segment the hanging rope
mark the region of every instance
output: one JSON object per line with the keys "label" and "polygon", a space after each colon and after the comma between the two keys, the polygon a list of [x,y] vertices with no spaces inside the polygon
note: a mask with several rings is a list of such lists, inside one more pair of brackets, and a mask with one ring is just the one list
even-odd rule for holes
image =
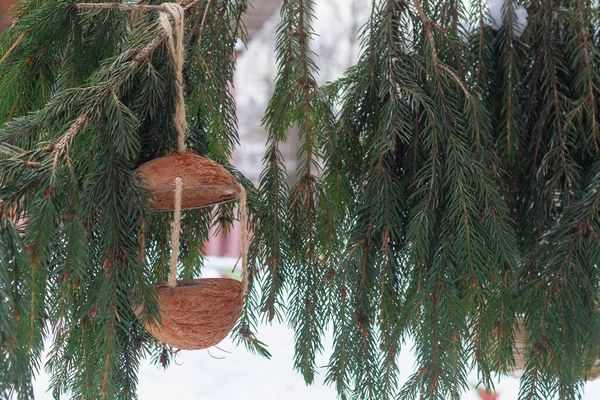
{"label": "hanging rope", "polygon": [[168,286],[172,288],[176,286],[177,266],[179,251],[180,234],[181,224],[181,203],[183,188],[183,180],[178,176],[175,181],[176,185],[175,190],[175,202],[174,213],[171,236],[171,242],[172,250],[170,262],[170,274],[168,284]]}
{"label": "hanging rope", "polygon": [[[174,122],[178,137],[177,148],[180,153],[184,152],[187,130],[187,123],[183,82],[184,48],[183,44],[185,20],[184,11],[197,3],[200,0],[193,0],[184,7],[176,3],[164,3],[160,5],[143,5],[115,3],[80,3],[75,6],[80,9],[114,9],[130,11],[159,11],[159,23],[165,34],[168,49],[174,64],[176,92]],[[183,189],[183,180],[178,176],[175,180],[174,207],[174,213],[171,236],[171,242],[172,250],[170,262],[170,272],[168,286],[172,288],[176,286],[177,266],[179,255],[179,248],[181,224],[181,208]],[[248,248],[248,223],[246,190],[240,185],[239,219],[241,224],[241,241],[242,275],[242,293],[246,292],[248,285],[248,272],[247,268]],[[210,0],[203,16],[202,26],[204,24],[210,4]],[[170,25],[172,20],[174,28]]]}
{"label": "hanging rope", "polygon": [[[159,20],[161,26],[165,32],[167,39],[167,45],[173,60],[174,66],[176,90],[176,95],[174,119],[176,130],[178,134],[178,152],[185,152],[185,143],[187,127],[183,82],[183,75],[184,53],[183,43],[184,29],[184,11],[182,7],[175,3],[164,3],[163,6],[164,11],[160,13]],[[175,26],[174,31],[171,27],[169,16],[173,19]]]}
{"label": "hanging rope", "polygon": [[[185,142],[187,126],[183,82],[183,75],[184,53],[183,43],[184,29],[184,10],[180,5],[173,3],[163,3],[163,10],[159,16],[159,22],[166,35],[168,48],[174,63],[176,93],[174,120],[175,125],[178,136],[178,151],[181,153],[185,151]],[[179,245],[181,225],[181,206],[183,187],[183,180],[178,176],[175,180],[174,209],[173,223],[171,235],[171,242],[172,250],[170,262],[170,273],[168,286],[172,288],[176,287],[177,268],[177,264],[179,256]],[[170,18],[174,21],[175,29],[171,28]]]}
{"label": "hanging rope", "polygon": [[242,268],[242,293],[246,292],[248,285],[248,270],[247,266],[248,252],[248,226],[247,203],[246,192],[244,188],[240,184],[240,195],[239,214],[239,218],[241,225],[241,245],[240,252],[241,250]]}
{"label": "hanging rope", "polygon": [[[183,74],[184,52],[183,46],[184,24],[184,9],[176,3],[163,3],[164,11],[160,13],[159,21],[166,35],[168,48],[174,62],[177,95],[176,99],[174,119],[178,137],[178,152],[184,152],[187,127],[183,82]],[[179,253],[179,241],[181,218],[181,199],[183,187],[182,179],[178,177],[176,181],[174,218],[172,230],[172,251],[170,263],[170,275],[168,287],[176,287],[177,264]],[[242,288],[242,293],[246,292],[248,285],[247,259],[248,255],[248,230],[246,195],[244,188],[240,184],[240,194],[239,217],[241,225]],[[171,28],[169,17],[174,21],[175,29]]]}

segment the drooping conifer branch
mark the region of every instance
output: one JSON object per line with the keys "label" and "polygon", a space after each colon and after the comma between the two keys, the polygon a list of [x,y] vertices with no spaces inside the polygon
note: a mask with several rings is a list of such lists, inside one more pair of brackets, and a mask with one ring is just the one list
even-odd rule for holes
{"label": "drooping conifer branch", "polygon": [[[235,106],[230,88],[235,67],[233,43],[244,34],[241,16],[248,4],[245,0],[193,0],[186,5],[186,61],[183,74],[190,131],[187,146],[226,165],[248,192],[252,236],[249,283],[236,338],[251,351],[269,357],[269,353],[256,334],[260,318],[286,320],[295,332],[295,366],[310,383],[319,369],[315,362],[326,326],[333,326],[333,349],[325,378],[346,398],[458,399],[467,387],[466,375],[475,367],[483,384],[490,388],[495,372],[511,371],[516,318],[523,318],[527,358],[520,398],[577,398],[589,367],[598,359],[599,224],[598,217],[598,38],[594,6],[584,1],[529,1],[525,25],[519,3],[505,0],[501,15],[488,15],[485,2],[374,0],[362,34],[362,54],[341,79],[321,87],[316,83],[318,58],[311,51],[313,4],[310,0],[284,0],[276,41],[278,75],[264,121],[269,137],[258,191],[228,163],[238,139]],[[133,171],[138,165],[175,149],[173,65],[154,14],[140,12],[161,4],[106,5],[114,9],[86,10],[83,3],[26,0],[17,8],[18,22],[1,37],[0,116],[6,123],[0,130],[0,394],[29,396],[44,340],[53,342],[47,366],[54,396],[117,399],[135,398],[139,358],[148,352],[159,365],[168,366],[170,349],[154,341],[143,328],[146,321],[158,317],[152,285],[167,278],[169,216],[154,213]],[[202,273],[203,245],[213,225],[226,232],[235,219],[230,204],[213,209],[187,211],[182,214],[180,276],[194,278]],[[408,337],[414,342],[417,370],[406,383],[398,382],[397,357]],[[289,182],[280,146],[288,137],[299,135],[296,180]],[[137,317],[131,309],[134,304],[144,309]],[[137,7],[136,19],[126,16]]]}

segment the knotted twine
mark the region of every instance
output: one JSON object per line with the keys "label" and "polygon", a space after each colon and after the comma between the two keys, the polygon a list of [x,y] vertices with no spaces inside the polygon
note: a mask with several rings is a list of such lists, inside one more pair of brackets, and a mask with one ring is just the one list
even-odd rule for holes
{"label": "knotted twine", "polygon": [[[184,8],[178,3],[164,3],[158,6],[148,5],[130,5],[119,3],[78,3],[77,8],[102,9],[115,9],[131,11],[159,11],[159,23],[165,34],[169,52],[173,60],[174,66],[176,93],[174,119],[175,128],[178,135],[177,150],[180,154],[186,151],[185,144],[187,129],[187,123],[184,94],[183,79],[184,49],[183,42],[185,21],[184,16]],[[174,214],[172,226],[171,239],[172,252],[170,262],[170,273],[167,287],[173,288],[176,286],[177,266],[179,255],[179,249],[181,225],[181,208],[183,189],[183,180],[179,176],[175,180],[174,203]],[[238,185],[240,192],[239,218],[241,225],[242,294],[246,292],[248,285],[247,259],[248,255],[248,225],[246,192],[242,185]],[[174,30],[171,24],[171,19],[174,24]]]}
{"label": "knotted twine", "polygon": [[[172,3],[165,3],[162,5],[165,10],[159,13],[159,22],[166,35],[167,45],[174,64],[176,92],[174,119],[175,128],[178,134],[178,152],[183,153],[185,150],[185,142],[187,127],[187,122],[183,89],[183,69],[184,51],[183,46],[184,24],[184,11],[178,4]],[[183,189],[183,182],[181,177],[176,177],[175,182],[174,205],[174,213],[171,236],[171,242],[172,250],[170,262],[170,273],[168,283],[168,287],[174,288],[176,285],[177,269],[177,265],[179,254],[179,249],[181,225],[181,205]],[[172,29],[169,17],[173,19],[175,26],[175,30]]]}

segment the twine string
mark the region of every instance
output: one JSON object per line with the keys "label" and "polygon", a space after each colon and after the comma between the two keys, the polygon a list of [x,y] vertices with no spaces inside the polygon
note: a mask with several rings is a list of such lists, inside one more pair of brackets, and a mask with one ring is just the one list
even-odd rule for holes
{"label": "twine string", "polygon": [[[165,34],[168,49],[174,64],[176,92],[174,122],[178,137],[177,148],[180,153],[184,152],[187,130],[187,125],[183,81],[184,49],[183,43],[185,22],[184,11],[196,4],[200,0],[193,0],[184,7],[176,3],[164,3],[160,5],[144,5],[113,3],[80,3],[75,6],[80,9],[114,9],[130,11],[159,11],[159,23]],[[183,188],[183,180],[178,176],[175,180],[174,207],[174,213],[171,236],[171,242],[172,250],[170,262],[170,272],[168,286],[172,288],[176,286],[177,266],[179,255],[179,248],[181,224],[181,208]],[[245,189],[240,185],[239,219],[241,224],[241,230],[242,286],[242,293],[246,292],[249,280],[247,263],[248,257],[248,230],[247,197]],[[202,25],[204,23],[210,4],[210,0],[204,15]],[[174,28],[170,25],[173,20]]]}
{"label": "twine string", "polygon": [[178,176],[175,180],[176,186],[175,185],[174,213],[171,236],[171,242],[172,250],[170,262],[170,274],[168,283],[168,287],[173,288],[176,286],[177,269],[177,265],[179,253],[179,248],[181,224],[181,204],[183,188],[183,180]]}
{"label": "twine string", "polygon": [[248,256],[248,226],[247,203],[247,195],[245,189],[240,184],[240,191],[239,218],[241,225],[241,249],[240,247],[242,262],[242,293],[246,293],[248,286],[248,270],[247,266]]}
{"label": "twine string", "polygon": [[[176,91],[174,121],[176,130],[178,134],[178,152],[185,152],[185,143],[187,127],[183,82],[184,46],[183,48],[184,26],[184,10],[179,4],[173,3],[162,3],[163,9],[159,16],[159,21],[161,26],[165,32],[167,39],[167,45],[174,63],[174,67]],[[172,29],[169,16],[174,20],[175,29]]]}
{"label": "twine string", "polygon": [[[181,153],[185,151],[185,143],[187,124],[183,84],[183,74],[184,52],[183,44],[184,28],[184,10],[179,4],[173,3],[162,3],[163,10],[159,13],[159,22],[166,35],[167,46],[174,63],[176,94],[174,120],[176,130],[178,134],[178,151]],[[179,256],[179,247],[181,224],[181,204],[183,188],[183,182],[180,176],[175,179],[174,210],[173,223],[171,235],[171,243],[172,249],[170,263],[170,271],[168,287],[173,288],[176,286],[177,270],[177,264]],[[175,29],[171,27],[170,19],[174,21]]]}

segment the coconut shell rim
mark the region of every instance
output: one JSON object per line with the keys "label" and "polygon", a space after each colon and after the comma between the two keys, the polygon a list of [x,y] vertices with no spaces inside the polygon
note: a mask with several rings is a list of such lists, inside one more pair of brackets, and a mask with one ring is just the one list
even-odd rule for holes
{"label": "coconut shell rim", "polygon": [[223,280],[239,282],[241,286],[241,280],[225,277],[209,277],[205,278],[193,278],[180,280],[176,280],[176,285],[173,287],[169,287],[167,282],[161,282],[155,285],[155,289],[176,289],[179,287],[184,288],[189,287],[197,287],[202,286],[201,283],[205,283],[208,281],[214,282],[215,281],[221,281]]}

